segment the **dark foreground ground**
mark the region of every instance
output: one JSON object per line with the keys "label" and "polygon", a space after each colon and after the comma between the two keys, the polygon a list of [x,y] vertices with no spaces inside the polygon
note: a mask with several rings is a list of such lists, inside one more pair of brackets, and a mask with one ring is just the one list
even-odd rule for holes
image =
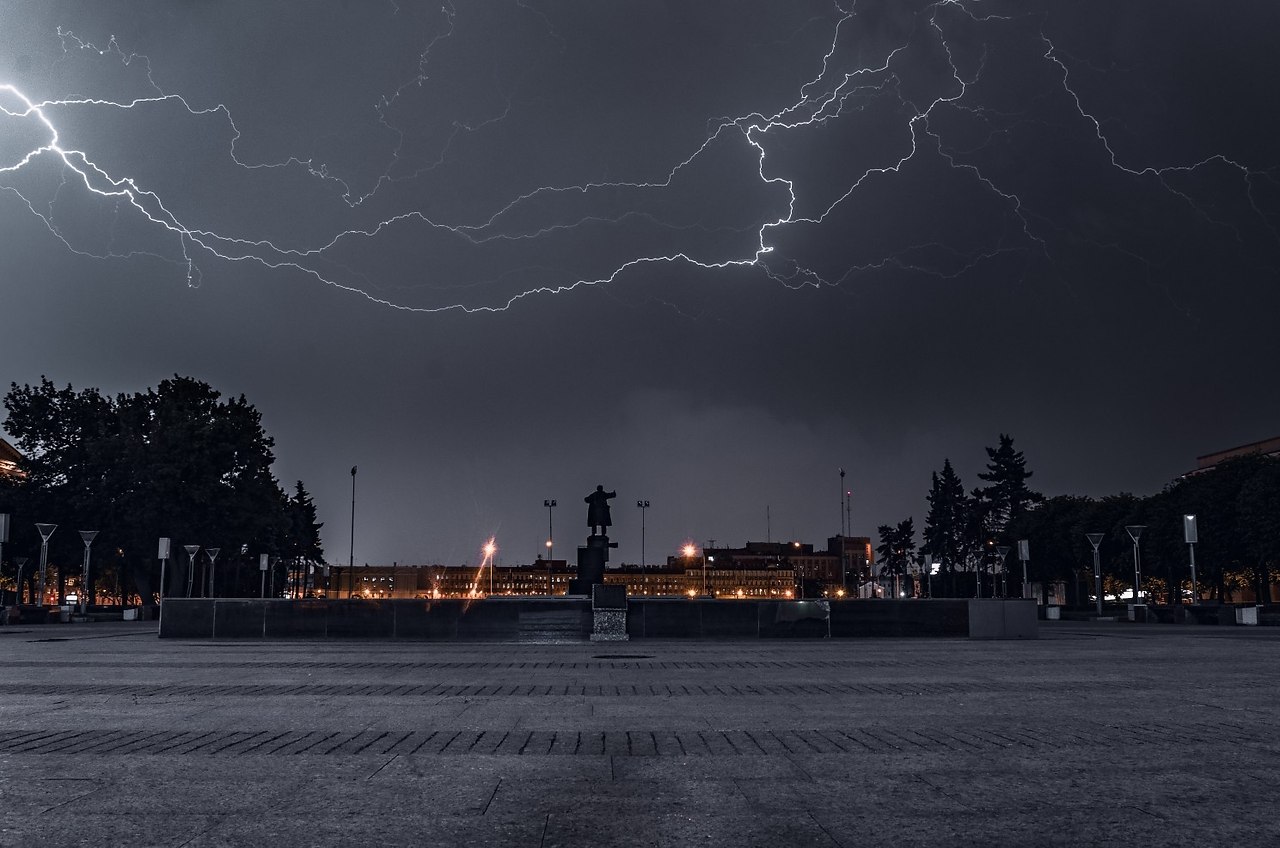
{"label": "dark foreground ground", "polygon": [[1042,623],[1039,641],[861,640],[557,644],[160,642],[151,624],[0,627],[0,846],[492,845],[851,846],[876,845],[1280,845],[1280,629]]}

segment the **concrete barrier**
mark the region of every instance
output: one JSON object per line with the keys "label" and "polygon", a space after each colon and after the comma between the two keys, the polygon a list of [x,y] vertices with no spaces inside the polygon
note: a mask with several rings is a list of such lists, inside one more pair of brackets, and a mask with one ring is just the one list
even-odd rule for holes
{"label": "concrete barrier", "polygon": [[[161,619],[160,638],[203,639],[351,639],[541,641],[589,640],[595,624],[591,601],[585,598],[532,598],[381,600],[349,599],[165,599]],[[1035,601],[934,599],[896,600],[877,599],[773,601],[670,598],[627,598],[625,610],[626,635],[631,638],[724,639],[894,637],[967,637],[981,639],[1018,639],[1037,638]]]}
{"label": "concrete barrier", "polygon": [[968,636],[973,639],[997,640],[1038,639],[1038,617],[1036,601],[1029,599],[970,599],[968,603]]}

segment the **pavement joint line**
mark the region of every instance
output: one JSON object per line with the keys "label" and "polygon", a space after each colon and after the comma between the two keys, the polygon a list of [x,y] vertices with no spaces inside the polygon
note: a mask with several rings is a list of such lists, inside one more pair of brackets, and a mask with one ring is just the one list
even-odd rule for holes
{"label": "pavement joint line", "polygon": [[499,778],[493,790],[480,813],[481,817],[485,816],[489,808],[497,794],[503,782],[503,778]]}
{"label": "pavement joint line", "polygon": [[384,769],[397,759],[400,756],[397,754],[393,755],[369,775],[366,779],[367,781],[371,780]]}
{"label": "pavement joint line", "polygon": [[41,815],[48,813],[53,810],[62,807],[80,800],[93,794],[101,789],[101,785],[96,785],[95,787],[83,793],[72,798],[66,799],[49,807],[45,808],[41,810]]}
{"label": "pavement joint line", "polygon": [[[133,731],[124,734],[113,739],[83,748],[78,749],[76,753],[80,754],[92,752],[96,755],[110,753],[120,748],[136,743],[140,737],[144,735],[147,731]],[[111,741],[116,741],[117,744],[104,748],[103,745],[107,744]]]}
{"label": "pavement joint line", "polygon": [[809,817],[819,829],[830,841],[837,848],[844,848],[843,843],[834,836],[822,823],[814,814],[812,810],[805,810]]}

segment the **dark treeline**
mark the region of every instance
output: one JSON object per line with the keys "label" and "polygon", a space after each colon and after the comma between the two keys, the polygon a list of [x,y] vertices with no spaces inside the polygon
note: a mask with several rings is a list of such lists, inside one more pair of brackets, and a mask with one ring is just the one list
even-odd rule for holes
{"label": "dark treeline", "polygon": [[[882,574],[905,573],[908,563],[939,563],[939,572],[931,587],[934,595],[973,596],[977,574],[999,572],[997,548],[1007,546],[1008,594],[1021,595],[1022,569],[1017,557],[1017,540],[1026,539],[1031,547],[1027,578],[1047,591],[1048,583],[1064,582],[1071,605],[1087,606],[1093,586],[1093,549],[1085,534],[1102,533],[1099,552],[1105,595],[1116,595],[1134,586],[1133,545],[1125,526],[1146,525],[1140,537],[1143,591],[1159,603],[1179,603],[1191,593],[1190,553],[1184,541],[1183,515],[1196,515],[1199,539],[1195,552],[1200,599],[1211,600],[1253,600],[1270,605],[1275,570],[1280,561],[1280,459],[1255,454],[1230,459],[1204,472],[1176,479],[1159,492],[1146,497],[1123,493],[1098,498],[1068,495],[1046,497],[1030,489],[1024,453],[1014,449],[1012,437],[1001,434],[997,448],[987,447],[988,469],[977,476],[987,485],[968,491],[948,460],[933,474],[920,554],[915,556],[912,520],[880,527],[879,560]],[[994,591],[988,575],[984,595]]]}
{"label": "dark treeline", "polygon": [[[278,595],[288,583],[289,569],[324,560],[314,504],[300,481],[288,495],[271,473],[273,440],[263,430],[260,413],[242,397],[224,399],[209,384],[177,375],[144,392],[108,397],[94,389],[58,388],[45,378],[36,386],[12,384],[3,401],[8,414],[5,429],[24,456],[25,479],[0,481],[0,513],[11,514],[11,543],[5,546],[4,583],[12,588],[19,556],[30,559],[23,572],[24,601],[35,598],[40,539],[35,522],[59,525],[49,542],[49,580],[61,601],[67,591],[68,579],[80,575],[84,547],[77,530],[99,530],[93,544],[91,578],[98,593],[126,603],[152,603],[159,587],[158,539],[172,538],[166,594],[187,594],[187,544],[221,549],[216,562],[216,595],[258,596],[260,581],[258,555],[278,556],[271,579]],[[193,593],[204,594],[207,554],[197,559]]]}

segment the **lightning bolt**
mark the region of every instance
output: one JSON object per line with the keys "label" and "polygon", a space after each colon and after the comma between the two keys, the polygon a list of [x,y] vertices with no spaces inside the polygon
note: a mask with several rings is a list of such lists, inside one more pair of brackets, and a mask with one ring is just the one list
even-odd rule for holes
{"label": "lightning bolt", "polygon": [[[242,133],[228,105],[202,105],[162,87],[148,56],[124,51],[114,37],[102,48],[59,28],[65,61],[85,55],[140,74],[145,91],[134,97],[31,98],[18,83],[0,83],[0,116],[12,141],[0,148],[0,186],[76,254],[120,261],[152,257],[178,266],[188,286],[200,285],[203,262],[242,263],[297,274],[384,307],[415,313],[506,311],[527,300],[609,285],[646,267],[678,266],[710,273],[739,268],[790,289],[844,286],[859,275],[893,269],[954,280],[1001,258],[1021,258],[1025,265],[1056,260],[1054,242],[1069,228],[1016,185],[1016,177],[982,160],[1025,127],[1053,128],[1042,111],[1062,103],[1054,118],[1066,132],[1084,132],[1109,169],[1137,186],[1148,184],[1212,226],[1229,229],[1241,244],[1247,239],[1240,223],[1215,213],[1178,180],[1199,173],[1233,173],[1245,203],[1279,246],[1280,230],[1256,195],[1259,183],[1276,184],[1276,170],[1215,153],[1187,163],[1143,164],[1124,161],[1073,83],[1072,68],[1083,64],[1058,48],[1047,33],[1045,14],[990,14],[980,0],[940,0],[922,3],[890,44],[875,45],[856,2],[804,23],[787,41],[816,26],[830,27],[825,49],[811,58],[812,75],[781,106],[708,120],[701,141],[651,179],[595,179],[523,190],[466,221],[414,206],[386,209],[403,202],[402,186],[415,185],[457,157],[464,139],[477,139],[509,119],[519,86],[493,75],[492,89],[503,103],[481,119],[455,119],[427,158],[410,156],[404,114],[411,92],[431,88],[441,52],[460,32],[459,13],[451,2],[439,8],[438,28],[423,40],[413,71],[374,102],[371,120],[394,140],[384,166],[363,190],[309,155],[254,162],[239,154]],[[168,196],[84,145],[65,145],[60,124],[77,117],[81,135],[101,115],[128,118],[146,113],[223,129],[228,163],[250,176],[289,173],[318,184],[336,204],[325,216],[342,222],[308,245],[256,233],[235,233],[200,219],[186,198]],[[982,197],[992,226],[966,240],[929,235],[878,252],[840,219],[856,214],[873,215],[878,192],[931,169]],[[418,292],[423,285],[382,274],[370,257],[409,237],[487,269],[470,276],[442,267],[425,272],[436,302],[423,306],[383,292],[399,288]],[[983,96],[994,72],[991,53],[1014,37],[1033,47],[1055,86],[1005,110],[988,104]],[[561,238],[620,232],[648,249],[618,247],[595,273],[578,274],[528,259],[520,250],[547,250]],[[818,180],[805,173],[796,149],[860,132],[889,141],[848,172]],[[717,167],[738,173],[756,205],[736,217],[716,209],[690,221],[677,211]],[[58,207],[75,197],[111,206],[105,247],[60,222]],[[841,266],[825,269],[802,258],[806,243],[834,237],[852,243]],[[1151,258],[1140,249],[1072,230],[1072,236],[1151,267]],[[515,0],[516,12],[536,21],[563,54],[568,45],[547,16],[525,0]],[[394,18],[403,10],[392,0],[389,13]],[[920,67],[938,69],[922,81]]]}

